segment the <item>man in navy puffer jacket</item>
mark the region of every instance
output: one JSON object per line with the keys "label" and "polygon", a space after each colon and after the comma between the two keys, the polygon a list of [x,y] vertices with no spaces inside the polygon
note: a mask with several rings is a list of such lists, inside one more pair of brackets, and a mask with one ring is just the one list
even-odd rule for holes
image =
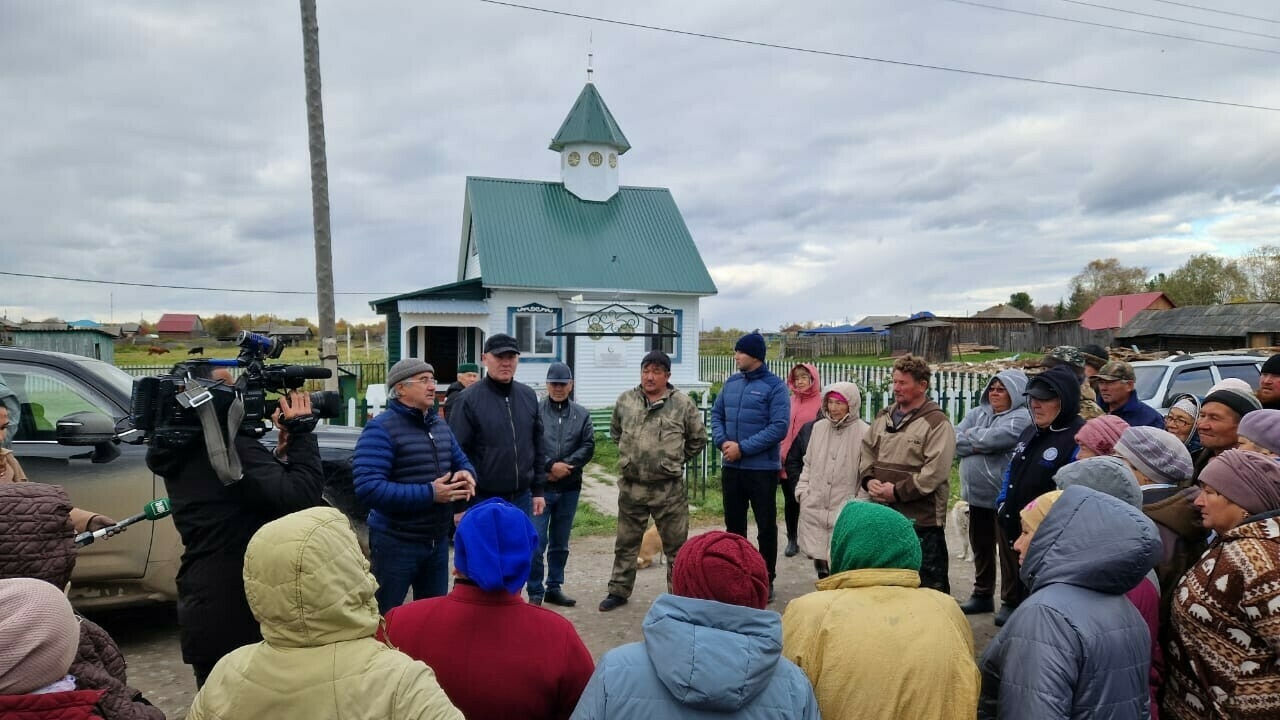
{"label": "man in navy puffer jacket", "polygon": [[765,366],[766,344],[760,333],[750,333],[739,339],[735,346],[735,360],[739,371],[726,381],[714,404],[711,417],[713,441],[723,454],[722,488],[727,532],[746,537],[748,504],[757,523],[759,549],[766,563],[771,586],[776,575],[777,538],[776,515],[776,489],[781,468],[780,445],[790,426],[790,399],[787,384]]}
{"label": "man in navy puffer jacket", "polygon": [[416,357],[398,361],[388,373],[387,382],[393,396],[385,410],[367,424],[356,445],[353,461],[354,486],[357,496],[370,510],[368,521],[370,531],[371,569],[378,582],[376,597],[382,615],[402,604],[411,585],[416,599],[442,596],[447,593],[449,566],[448,531],[453,521],[451,502],[469,499],[475,490],[474,469],[447,424],[433,412],[435,383],[433,367]]}

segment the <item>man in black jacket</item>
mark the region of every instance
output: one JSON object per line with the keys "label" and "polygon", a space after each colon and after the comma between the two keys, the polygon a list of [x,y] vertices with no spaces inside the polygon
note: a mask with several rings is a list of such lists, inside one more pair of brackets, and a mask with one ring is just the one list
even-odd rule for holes
{"label": "man in black jacket", "polygon": [[491,497],[499,497],[522,509],[532,518],[542,514],[545,507],[544,495],[546,464],[542,440],[543,428],[536,394],[531,388],[514,380],[520,352],[515,338],[499,333],[486,339],[482,360],[487,372],[485,377],[454,397],[447,419],[459,444],[477,471],[475,495],[469,503],[455,503],[455,523],[466,508]]}
{"label": "man in black jacket", "polygon": [[1034,499],[1057,488],[1053,477],[1057,470],[1072,461],[1076,449],[1075,434],[1085,422],[1080,416],[1080,385],[1074,372],[1066,366],[1055,366],[1031,378],[1024,393],[1028,398],[1033,424],[1024,430],[1014,449],[1001,494],[997,499],[997,522],[1001,576],[1012,581],[1001,584],[1002,605],[993,619],[995,625],[1002,626],[1017,607],[1030,592],[1019,578],[1018,554],[1011,545],[1021,533],[1020,511]]}
{"label": "man in black jacket", "polygon": [[[545,512],[533,519],[539,541],[538,548],[534,555],[527,588],[530,602],[537,605],[546,602],[565,607],[574,607],[577,601],[564,595],[562,589],[569,548],[569,540],[582,485],[583,468],[594,455],[594,431],[588,409],[570,399],[573,388],[572,370],[566,365],[558,362],[549,366],[546,377],[547,395],[538,406],[543,425],[543,443],[546,466]],[[546,558],[545,593],[544,588],[544,554]]]}
{"label": "man in black jacket", "polygon": [[284,515],[321,504],[324,476],[316,438],[311,432],[291,433],[280,423],[311,416],[310,395],[299,390],[281,398],[276,418],[280,436],[274,454],[252,437],[237,433],[233,443],[242,465],[242,478],[226,486],[217,478],[202,439],[182,449],[151,448],[146,458],[149,468],[164,479],[174,521],[185,546],[177,579],[180,638],[184,663],[192,665],[198,687],[202,685],[219,659],[237,647],[262,641],[259,626],[247,603],[242,580],[243,559],[250,539],[263,525]]}

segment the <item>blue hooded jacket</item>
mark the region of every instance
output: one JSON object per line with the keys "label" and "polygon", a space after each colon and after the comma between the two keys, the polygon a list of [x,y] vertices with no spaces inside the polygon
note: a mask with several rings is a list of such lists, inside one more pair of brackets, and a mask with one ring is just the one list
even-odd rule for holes
{"label": "blue hooded jacket", "polygon": [[1128,720],[1149,717],[1150,635],[1142,616],[1125,595],[1155,566],[1162,544],[1154,524],[1136,507],[1082,485],[1066,488],[1033,535],[1020,575],[1032,593],[1015,611],[984,652],[979,664],[983,676],[978,718]]}
{"label": "blue hooded jacket", "polygon": [[656,598],[643,623],[644,642],[624,645],[604,654],[572,715],[572,720],[658,720],[664,718],[753,718],[818,720],[818,706],[810,681],[801,669],[782,655],[781,617],[775,612],[668,594]]}
{"label": "blue hooded jacket", "polygon": [[767,365],[761,364],[755,371],[735,373],[726,381],[713,406],[711,418],[713,444],[719,449],[726,440],[738,442],[743,456],[736,462],[724,461],[723,466],[749,470],[781,470],[780,445],[786,436],[790,422],[790,398],[786,383],[768,369]]}

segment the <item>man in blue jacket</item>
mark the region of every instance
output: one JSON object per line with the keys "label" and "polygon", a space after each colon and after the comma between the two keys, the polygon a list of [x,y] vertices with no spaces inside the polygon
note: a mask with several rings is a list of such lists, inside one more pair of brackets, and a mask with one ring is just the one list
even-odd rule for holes
{"label": "man in blue jacket", "polygon": [[436,386],[433,367],[419,358],[408,358],[395,363],[388,373],[387,383],[391,396],[386,409],[367,424],[356,445],[353,461],[354,488],[358,497],[369,509],[371,569],[379,584],[375,595],[382,615],[402,604],[411,586],[416,599],[443,596],[448,592],[449,562],[448,530],[454,519],[450,503],[469,499],[475,492],[474,469],[446,423],[433,412]]}
{"label": "man in blue jacket", "polygon": [[1129,363],[1121,361],[1111,361],[1104,365],[1099,372],[1090,379],[1097,389],[1099,402],[1108,413],[1120,417],[1132,427],[1147,426],[1165,430],[1164,417],[1157,411],[1140,400],[1135,391],[1136,376],[1133,367]]}
{"label": "man in blue jacket", "polygon": [[747,510],[750,506],[757,525],[759,549],[765,561],[770,581],[770,602],[773,598],[773,581],[776,576],[777,538],[776,515],[776,491],[781,464],[780,445],[788,430],[790,418],[790,400],[786,383],[765,366],[766,344],[760,333],[748,333],[735,344],[735,361],[739,371],[727,380],[715,401],[712,412],[713,441],[723,456],[722,490],[727,532],[745,537],[747,530]]}

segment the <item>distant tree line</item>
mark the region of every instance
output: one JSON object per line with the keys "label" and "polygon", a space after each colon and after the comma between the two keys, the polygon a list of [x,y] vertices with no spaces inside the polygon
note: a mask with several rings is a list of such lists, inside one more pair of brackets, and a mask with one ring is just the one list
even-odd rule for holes
{"label": "distant tree line", "polygon": [[1148,274],[1148,268],[1123,266],[1117,258],[1093,259],[1069,282],[1070,295],[1064,300],[1060,298],[1056,304],[1036,304],[1027,292],[1017,292],[1010,295],[1009,305],[1034,315],[1040,320],[1058,320],[1078,317],[1101,296],[1159,291],[1164,292],[1177,305],[1207,305],[1231,302],[1262,301],[1280,301],[1280,245],[1262,245],[1236,260],[1205,253],[1193,255],[1181,266],[1169,273]]}
{"label": "distant tree line", "polygon": [[[267,315],[254,315],[246,313],[242,315],[219,314],[203,319],[204,328],[211,335],[217,337],[230,337],[242,330],[250,330],[267,326],[270,323],[303,327],[309,327],[313,333],[318,333],[317,325],[304,316],[290,320]],[[353,337],[358,335],[362,338],[365,331],[375,334],[381,335],[385,329],[385,322],[371,323],[350,323],[343,318],[336,321],[336,335],[340,341],[344,340],[349,327]]]}

